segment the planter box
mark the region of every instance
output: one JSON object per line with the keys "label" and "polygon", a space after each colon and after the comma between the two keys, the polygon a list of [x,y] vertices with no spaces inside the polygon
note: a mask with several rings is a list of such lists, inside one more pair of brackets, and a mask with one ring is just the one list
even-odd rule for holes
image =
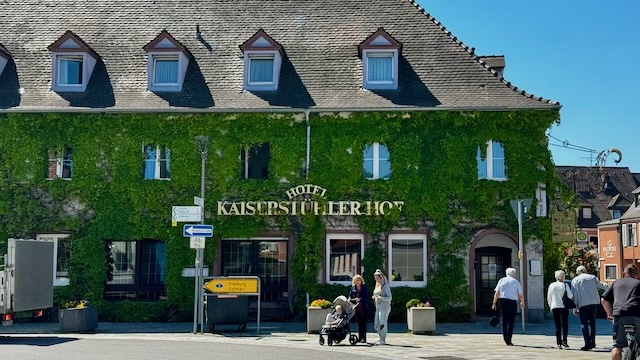
{"label": "planter box", "polygon": [[327,314],[331,313],[333,309],[329,308],[313,307],[307,307],[307,333],[310,334],[319,333],[325,323],[326,318]]}
{"label": "planter box", "polygon": [[97,308],[93,307],[88,307],[82,308],[59,309],[59,324],[61,332],[95,332],[98,327],[98,323]]}
{"label": "planter box", "polygon": [[435,308],[431,307],[412,307],[407,310],[407,319],[408,329],[411,333],[416,334],[432,334],[436,329],[436,315]]}

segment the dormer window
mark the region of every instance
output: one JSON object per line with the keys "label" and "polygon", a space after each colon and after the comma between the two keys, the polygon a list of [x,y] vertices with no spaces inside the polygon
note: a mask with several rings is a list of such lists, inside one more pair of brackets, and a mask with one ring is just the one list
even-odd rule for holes
{"label": "dormer window", "polygon": [[276,42],[261,29],[247,41],[240,46],[244,56],[244,89],[250,91],[273,91],[278,89],[283,50],[281,45]]}
{"label": "dormer window", "polygon": [[52,90],[60,92],[84,92],[86,88],[97,60],[99,57],[86,43],[71,31],[67,31],[62,37],[48,47],[52,54]]}
{"label": "dormer window", "polygon": [[0,43],[0,74],[1,76],[4,70],[4,69],[8,63],[11,59],[11,55],[5,47]]}
{"label": "dormer window", "polygon": [[359,45],[359,53],[362,59],[363,79],[363,88],[368,89],[389,89],[394,90],[398,88],[398,66],[402,45],[387,33],[383,28],[379,28],[376,32],[367,38],[364,42]]}
{"label": "dormer window", "polygon": [[166,31],[162,31],[153,41],[143,47],[148,55],[148,90],[156,92],[181,92],[186,72],[191,55],[184,46],[177,41]]}

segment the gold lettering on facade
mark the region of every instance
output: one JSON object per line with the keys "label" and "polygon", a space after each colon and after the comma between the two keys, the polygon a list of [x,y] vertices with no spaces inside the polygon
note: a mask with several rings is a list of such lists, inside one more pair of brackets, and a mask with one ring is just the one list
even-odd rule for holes
{"label": "gold lettering on facade", "polygon": [[[314,215],[347,216],[383,216],[390,213],[394,209],[401,211],[404,205],[404,201],[353,201],[349,200],[343,201],[315,201],[310,199],[318,196],[324,198],[327,190],[319,186],[311,184],[306,184],[293,187],[284,192],[290,201],[246,201],[232,202],[222,201],[218,202],[218,215],[227,216],[253,216],[257,215],[266,216],[289,215],[293,216],[310,214]],[[304,201],[293,200],[304,195]]]}

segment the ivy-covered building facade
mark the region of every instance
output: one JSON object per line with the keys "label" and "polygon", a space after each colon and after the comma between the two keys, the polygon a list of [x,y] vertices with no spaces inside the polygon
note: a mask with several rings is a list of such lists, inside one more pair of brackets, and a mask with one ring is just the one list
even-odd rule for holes
{"label": "ivy-covered building facade", "polygon": [[201,158],[195,146],[195,136],[210,137],[205,170],[204,223],[214,225],[214,236],[206,241],[205,264],[210,276],[253,275],[261,277],[264,313],[303,313],[306,292],[312,299],[343,294],[354,273],[362,273],[371,284],[376,267],[389,274],[394,293],[393,316],[402,317],[406,300],[427,297],[437,307],[439,318],[461,320],[489,312],[494,286],[509,265],[519,270],[518,227],[509,200],[533,197],[536,210],[527,212],[523,251],[526,312],[530,321],[541,320],[544,312],[543,247],[552,238],[543,189],[556,183],[545,131],[559,119],[559,104],[524,92],[502,78],[502,57],[480,57],[423,9],[411,0],[323,1],[140,1],[125,3],[23,1],[0,4],[4,30],[0,38],[0,237],[52,239],[56,244],[56,301],[83,298],[98,304],[103,320],[157,320],[190,316],[193,302],[193,264],[195,255],[183,233],[182,223],[172,222],[172,206],[192,206],[201,186]]}

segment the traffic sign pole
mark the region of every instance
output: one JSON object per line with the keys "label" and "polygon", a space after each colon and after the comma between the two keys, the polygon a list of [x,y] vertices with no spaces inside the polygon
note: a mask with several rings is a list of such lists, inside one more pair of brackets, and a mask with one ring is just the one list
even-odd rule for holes
{"label": "traffic sign pole", "polygon": [[[523,278],[524,280],[524,275],[523,244],[523,200],[519,199],[518,202],[518,220],[519,242],[519,251],[518,255],[519,259],[520,275],[520,280],[521,286],[524,286]],[[524,335],[525,331],[525,316],[524,312],[525,312],[524,308],[521,308],[521,312],[522,332]]]}

